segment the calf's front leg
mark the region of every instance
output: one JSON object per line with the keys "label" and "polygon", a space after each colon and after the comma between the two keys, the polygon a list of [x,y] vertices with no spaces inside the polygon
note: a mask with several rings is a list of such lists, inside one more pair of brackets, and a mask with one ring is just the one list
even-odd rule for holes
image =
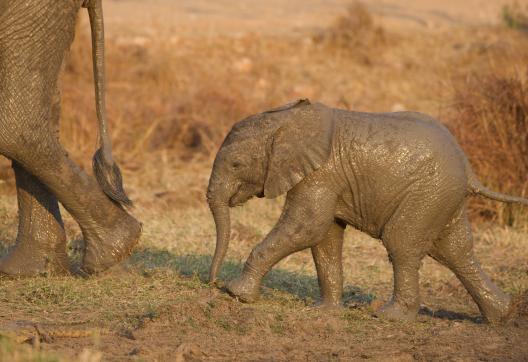
{"label": "calf's front leg", "polygon": [[344,231],[346,226],[343,222],[336,220],[330,227],[326,235],[321,242],[311,248],[316,268],[321,297],[319,304],[320,308],[334,308],[342,306],[343,284],[342,257],[342,250]]}
{"label": "calf's front leg", "polygon": [[228,292],[241,301],[249,303],[254,302],[259,296],[262,279],[271,269],[275,264],[288,255],[315,245],[322,241],[334,221],[334,213],[337,196],[329,190],[324,189],[319,185],[308,185],[302,182],[288,192],[285,205],[280,219],[264,240],[253,249],[245,264],[242,274],[227,284]]}

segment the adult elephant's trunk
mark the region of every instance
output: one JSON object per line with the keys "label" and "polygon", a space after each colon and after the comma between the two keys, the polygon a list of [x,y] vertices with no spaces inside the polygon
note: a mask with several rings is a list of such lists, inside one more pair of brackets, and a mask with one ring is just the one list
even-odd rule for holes
{"label": "adult elephant's trunk", "polygon": [[211,265],[209,278],[210,282],[215,282],[220,268],[227,251],[230,237],[230,211],[227,203],[219,203],[212,200],[210,202],[210,208],[215,222],[217,238],[215,253]]}
{"label": "adult elephant's trunk", "polygon": [[113,159],[111,142],[108,131],[105,102],[105,73],[104,50],[104,29],[102,5],[102,0],[85,0],[82,5],[88,9],[90,21],[92,42],[93,69],[95,84],[96,110],[99,126],[100,147],[96,152],[93,158],[93,166],[94,174],[98,182],[105,194],[113,200],[124,205],[131,206],[132,203],[126,194],[123,188],[121,172],[119,168]]}

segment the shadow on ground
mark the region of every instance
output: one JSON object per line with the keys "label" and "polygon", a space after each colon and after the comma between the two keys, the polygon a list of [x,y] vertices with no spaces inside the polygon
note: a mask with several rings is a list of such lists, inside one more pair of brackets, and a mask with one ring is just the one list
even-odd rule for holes
{"label": "shadow on ground", "polygon": [[[168,269],[184,277],[197,276],[202,282],[207,283],[209,270],[212,258],[208,255],[177,255],[163,249],[142,249],[136,251],[124,264],[129,267],[143,273],[155,270]],[[303,301],[307,304],[311,304],[319,298],[319,289],[316,275],[308,275],[301,272],[294,272],[277,268],[273,268],[264,279],[263,285],[268,288],[287,293]],[[421,307],[419,314],[438,319],[456,321],[468,321],[473,323],[480,324],[484,322],[482,317],[442,309],[434,310],[427,307]],[[376,298],[374,294],[366,293],[356,286],[349,285],[344,287],[344,293],[343,297],[345,306],[351,308],[366,306]],[[227,281],[239,275],[243,267],[243,263],[226,260],[219,274],[219,280]],[[517,296],[516,315],[528,321],[528,291],[521,296]],[[79,263],[81,254],[78,249],[82,249],[82,241],[76,240],[70,244],[69,251],[72,264]],[[11,247],[0,241],[0,258],[7,253]]]}
{"label": "shadow on ground", "polygon": [[[195,275],[199,277],[201,281],[207,282],[209,269],[211,263],[212,257],[208,255],[176,255],[166,250],[152,249],[143,249],[134,253],[128,261],[129,265],[147,270],[161,268],[167,268],[177,272],[184,276],[190,276]],[[276,268],[271,270],[264,279],[263,286],[291,294],[298,298],[308,302],[319,298],[319,289],[316,276],[312,276],[301,273]],[[374,295],[362,292],[360,288],[355,286],[345,286],[343,298],[345,305],[358,305],[367,304],[376,298]],[[219,279],[227,281],[239,275],[243,267],[242,263],[230,261],[225,261],[219,275]]]}
{"label": "shadow on ground", "polygon": [[7,242],[1,241],[0,242],[0,258],[4,256],[9,252],[10,246]]}
{"label": "shadow on ground", "polygon": [[443,309],[433,310],[427,307],[422,307],[418,313],[422,315],[426,315],[430,317],[444,320],[457,321],[469,321],[478,324],[485,322],[481,316],[472,316],[465,313],[454,312]]}
{"label": "shadow on ground", "polygon": [[[156,249],[143,249],[135,252],[128,261],[128,264],[134,268],[143,269],[144,271],[167,268],[183,276],[196,276],[203,282],[207,282],[209,269],[212,257],[208,255],[176,255],[166,250]],[[319,298],[319,289],[316,276],[274,268],[265,278],[263,283],[265,287],[288,293],[310,304]],[[480,324],[484,322],[481,316],[475,316],[443,309],[433,310],[423,306],[418,313],[437,319],[456,321],[468,321],[473,323]],[[344,306],[353,308],[367,305],[377,297],[363,291],[358,287],[349,285],[344,287]],[[243,263],[225,261],[219,275],[219,279],[226,281],[238,276],[242,270]]]}

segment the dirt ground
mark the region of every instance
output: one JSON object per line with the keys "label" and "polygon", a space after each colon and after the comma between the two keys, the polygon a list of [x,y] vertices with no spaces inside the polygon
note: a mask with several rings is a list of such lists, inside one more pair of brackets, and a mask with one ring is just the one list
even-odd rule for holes
{"label": "dirt ground", "polygon": [[[421,271],[421,308],[417,323],[388,322],[375,317],[373,311],[392,296],[392,267],[380,242],[348,228],[344,248],[345,307],[340,310],[326,311],[314,307],[319,295],[314,265],[309,251],[298,252],[281,261],[266,278],[262,299],[251,306],[232,299],[222,289],[223,282],[237,275],[251,249],[266,235],[278,218],[284,198],[251,201],[232,212],[233,234],[219,289],[205,282],[215,242],[215,228],[204,198],[213,155],[229,127],[243,116],[302,97],[320,100],[330,105],[367,111],[416,110],[446,119],[453,104],[453,87],[476,74],[494,73],[527,77],[528,35],[503,25],[504,6],[513,4],[506,0],[373,0],[363,2],[373,21],[358,18],[364,25],[341,37],[333,37],[336,22],[352,3],[348,0],[262,1],[248,0],[150,0],[105,0],[108,71],[108,106],[116,154],[122,166],[127,189],[136,206],[132,211],[144,224],[144,233],[137,251],[125,263],[99,276],[87,278],[53,276],[0,281],[0,361],[353,361],[357,360],[394,361],[429,360],[479,361],[528,360],[528,236],[526,228],[498,226],[497,221],[474,222],[475,251],[485,270],[515,301],[511,319],[501,327],[484,323],[475,304],[454,275],[431,259],[425,259]],[[95,141],[91,79],[77,68],[89,66],[89,56],[79,35],[63,80],[63,115],[61,137],[75,160],[87,170]],[[16,194],[8,161],[0,161],[0,253],[4,255],[15,240],[17,227]],[[78,260],[83,238],[74,220],[63,209],[73,262]],[[88,37],[86,15],[82,15],[79,33]]]}

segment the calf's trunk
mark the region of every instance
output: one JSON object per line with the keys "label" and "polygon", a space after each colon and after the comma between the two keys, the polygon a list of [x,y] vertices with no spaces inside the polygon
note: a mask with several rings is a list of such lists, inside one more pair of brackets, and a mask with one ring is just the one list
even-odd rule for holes
{"label": "calf's trunk", "polygon": [[212,283],[216,281],[217,275],[220,269],[228,247],[230,236],[230,213],[228,205],[224,203],[220,203],[210,202],[210,208],[215,222],[217,238],[215,251],[210,270],[209,280]]}

